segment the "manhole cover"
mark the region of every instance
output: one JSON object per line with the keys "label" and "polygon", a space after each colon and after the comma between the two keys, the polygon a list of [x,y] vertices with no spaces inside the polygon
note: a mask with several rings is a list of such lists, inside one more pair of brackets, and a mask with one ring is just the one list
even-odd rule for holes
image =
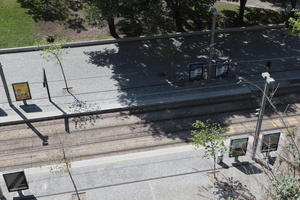
{"label": "manhole cover", "polygon": [[[87,200],[87,197],[85,192],[81,192],[83,193],[78,193],[79,195],[80,200]],[[77,194],[72,194],[72,200],[79,200]]]}

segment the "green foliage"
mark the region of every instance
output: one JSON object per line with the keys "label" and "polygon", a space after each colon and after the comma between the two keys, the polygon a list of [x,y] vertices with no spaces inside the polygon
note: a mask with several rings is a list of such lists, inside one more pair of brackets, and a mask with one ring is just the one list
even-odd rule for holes
{"label": "green foliage", "polygon": [[[85,2],[88,10],[89,8],[91,9],[87,11],[92,11],[92,13],[90,13],[94,16],[90,18],[98,22],[100,20],[109,20],[110,18],[117,17],[119,14],[121,5],[119,0],[85,0]],[[96,13],[94,12],[98,12],[98,14]]]}
{"label": "green foliage", "polygon": [[291,34],[295,35],[300,37],[300,11],[299,11],[295,9],[290,12],[292,12],[294,16],[289,18],[288,22],[289,22]]}
{"label": "green foliage", "polygon": [[[286,142],[285,148],[289,153],[292,157],[292,160],[289,160],[289,165],[293,165],[290,167],[295,167],[300,168],[300,152],[298,147],[295,141],[296,141],[296,134],[295,136],[296,129],[294,128],[288,128],[288,134],[287,132],[288,139],[287,144]],[[285,159],[287,158],[282,158]]]}
{"label": "green foliage", "polygon": [[204,122],[198,120],[192,125],[195,129],[196,130],[192,130],[191,133],[192,137],[190,138],[189,138],[194,144],[196,148],[203,146],[205,150],[205,156],[208,157],[212,157],[216,155],[216,152],[224,152],[226,149],[224,142],[227,138],[227,137],[221,135],[225,132],[225,129],[221,127],[222,126],[218,123],[208,120]]}
{"label": "green foliage", "polygon": [[84,29],[83,24],[84,20],[81,18],[77,12],[78,11],[82,8],[83,4],[82,0],[26,0],[17,0],[18,3],[20,3],[21,7],[27,9],[27,13],[32,16],[33,19],[37,22],[39,21],[64,22],[68,27],[78,31],[80,31]]}
{"label": "green foliage", "polygon": [[[58,43],[47,43],[45,44],[50,46],[46,48],[45,48],[41,51],[41,55],[45,60],[49,61],[55,59],[58,63],[61,62],[64,55],[68,54],[68,50],[67,49],[62,47],[62,43],[63,44],[66,42],[62,41]],[[42,44],[38,44],[38,46],[43,46]]]}
{"label": "green foliage", "polygon": [[67,81],[64,70],[62,62],[63,56],[68,53],[67,49],[65,48],[63,48],[63,43],[52,43],[47,45],[49,45],[49,47],[43,48],[42,53],[41,51],[41,56],[48,61],[53,60],[55,60],[60,67],[64,80],[67,91],[69,91],[69,87],[68,86]]}
{"label": "green foliage", "polygon": [[42,21],[40,20],[47,21],[62,21],[66,19],[68,17],[69,11],[67,4],[67,1],[59,0],[17,0],[17,2],[21,4],[22,7],[28,9],[27,13],[32,16],[32,18],[36,21]]}
{"label": "green foliage", "polygon": [[271,171],[267,174],[271,181],[271,185],[273,189],[271,192],[272,199],[277,200],[300,200],[300,185],[297,176],[297,170],[299,173],[300,165],[300,155],[298,147],[296,141],[297,141],[296,136],[296,129],[294,128],[287,127],[286,143],[284,147],[284,152],[282,149],[283,154],[279,154],[278,157],[279,170]]}
{"label": "green foliage", "polygon": [[104,20],[107,24],[108,24],[110,32],[111,35],[116,38],[119,38],[119,35],[117,33],[114,20],[120,15],[120,10],[122,6],[122,4],[121,0],[85,0],[85,7],[87,15],[88,22],[92,25],[98,27],[102,25]]}
{"label": "green foliage", "polygon": [[204,157],[213,159],[214,164],[213,169],[215,179],[216,177],[216,173],[215,175],[216,167],[216,159],[217,153],[224,153],[227,149],[224,142],[228,138],[221,135],[225,132],[225,129],[221,127],[222,126],[218,123],[208,120],[204,122],[197,120],[196,122],[192,124],[193,128],[195,128],[196,129],[191,131],[191,136],[193,136],[188,139],[193,142],[196,148],[200,148],[202,145],[204,148]]}
{"label": "green foliage", "polygon": [[144,35],[151,34],[155,34],[165,32],[170,32],[171,28],[170,24],[170,20],[165,17],[165,12],[164,8],[163,1],[159,0],[128,0],[123,3],[121,8],[120,13],[123,19],[118,23],[119,29],[128,36]]}
{"label": "green foliage", "polygon": [[[286,18],[286,14],[284,12],[267,9],[257,8],[245,8],[244,19],[244,25],[246,26],[261,25],[273,24],[277,24],[285,22]],[[239,14],[239,11],[238,6],[232,5],[227,4],[218,2],[215,7],[217,8],[220,14],[218,18],[218,23],[219,27],[225,28],[230,27],[235,27],[240,26],[238,18]]]}
{"label": "green foliage", "polygon": [[273,197],[274,200],[299,200],[300,198],[300,186],[298,181],[295,177],[291,177],[287,176],[288,177],[284,177],[278,181],[273,181],[272,183],[273,185],[276,189],[276,193]]}
{"label": "green foliage", "polygon": [[184,31],[184,28],[189,29],[191,28],[187,22],[187,19],[191,19],[197,26],[201,26],[201,22],[202,23],[204,18],[208,17],[209,13],[209,8],[215,4],[216,0],[165,0],[166,4],[167,11],[166,15],[171,18],[172,18],[176,26],[178,32],[179,31]]}

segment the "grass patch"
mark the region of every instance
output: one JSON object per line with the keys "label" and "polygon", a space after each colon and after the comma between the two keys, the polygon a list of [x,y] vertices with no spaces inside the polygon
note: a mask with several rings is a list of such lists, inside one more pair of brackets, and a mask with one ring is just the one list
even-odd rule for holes
{"label": "grass patch", "polygon": [[[49,35],[55,36],[56,41],[63,39],[70,41],[79,41],[99,39],[106,39],[111,38],[105,29],[95,30],[91,28],[80,33],[73,32],[65,28],[61,24],[55,23],[35,23],[30,16],[25,13],[26,9],[21,8],[19,4],[14,0],[0,0],[0,48],[6,48],[36,45],[36,38],[40,38],[39,41]],[[279,23],[284,22],[285,18],[284,13],[267,9],[253,8],[246,8],[243,26],[260,25]],[[240,6],[226,3],[218,2],[214,5],[218,10],[220,14],[217,21],[219,27],[223,28],[228,27],[234,27],[241,26],[238,22],[239,7]],[[211,17],[208,13],[200,17],[190,19],[186,19],[186,29],[189,31],[205,29],[210,29],[211,23]],[[172,25],[167,29],[164,25],[164,32],[172,33],[175,32],[175,27],[173,27],[172,23],[167,23]],[[152,32],[146,35],[158,34],[156,32]],[[138,33],[131,36],[138,36]],[[129,36],[125,30],[125,35]],[[131,26],[129,31],[133,30]]]}
{"label": "grass patch", "polygon": [[[244,22],[243,26],[261,25],[274,24],[281,23],[285,22],[285,13],[283,12],[271,10],[270,9],[254,8],[246,7],[244,15]],[[221,3],[219,2],[215,5],[218,10],[220,14],[218,21],[220,27],[224,28],[227,27],[233,27],[240,26],[240,24],[238,24],[239,6],[231,4]]]}
{"label": "grass patch", "polygon": [[29,15],[25,14],[26,10],[20,7],[20,5],[14,0],[1,0],[0,3],[0,48],[5,48],[25,46],[33,45],[35,40],[35,36],[37,32],[36,24]]}
{"label": "grass patch", "polygon": [[219,13],[220,11],[222,14],[222,11],[227,10],[238,11],[239,7],[239,6],[233,4],[218,2],[217,1],[214,5],[214,7],[216,7]]}

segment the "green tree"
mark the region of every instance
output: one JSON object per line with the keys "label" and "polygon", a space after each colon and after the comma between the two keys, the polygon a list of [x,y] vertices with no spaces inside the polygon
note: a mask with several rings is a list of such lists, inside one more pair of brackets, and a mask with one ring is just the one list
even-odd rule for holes
{"label": "green tree", "polygon": [[165,0],[166,4],[167,9],[168,7],[169,12],[169,16],[174,20],[176,27],[177,31],[181,32],[185,32],[184,26],[187,26],[186,21],[191,15],[196,13],[199,14],[206,13],[208,12],[210,7],[217,1],[215,0]]}
{"label": "green tree", "polygon": [[66,89],[69,93],[69,88],[67,82],[67,81],[64,70],[62,62],[62,60],[65,54],[69,53],[68,52],[66,48],[63,48],[63,42],[61,43],[57,43],[51,44],[47,47],[42,50],[41,55],[44,59],[48,61],[53,60],[55,60],[60,67],[63,77]]}
{"label": "green tree", "polygon": [[278,154],[277,160],[277,164],[273,167],[268,167],[265,171],[267,175],[271,182],[271,186],[273,190],[271,190],[271,196],[273,200],[300,200],[300,186],[299,182],[300,164],[300,153],[298,145],[299,144],[298,139],[299,139],[295,131],[296,129],[287,127],[286,139],[285,144]]}
{"label": "green tree", "polygon": [[156,34],[162,32],[168,32],[170,25],[166,22],[168,21],[165,16],[165,12],[163,4],[163,1],[159,0],[126,0],[122,5],[120,12],[122,19],[118,23],[120,30],[124,32],[127,36],[135,36],[145,34]]}
{"label": "green tree", "polygon": [[242,24],[244,23],[244,15],[246,6],[247,0],[240,0],[239,12],[238,19],[239,23]]}
{"label": "green tree", "polygon": [[114,38],[120,38],[116,30],[115,22],[115,18],[119,16],[122,4],[121,0],[85,0],[86,5],[85,6],[87,13],[87,17],[90,24],[94,26],[100,27],[104,25],[105,21],[108,25],[110,33]]}
{"label": "green tree", "polygon": [[192,124],[193,128],[195,128],[196,129],[191,131],[191,137],[188,139],[193,142],[196,148],[203,146],[205,151],[204,156],[204,157],[213,159],[213,169],[214,177],[216,180],[216,162],[217,154],[220,153],[224,153],[227,149],[224,142],[228,138],[226,137],[221,134],[225,132],[225,129],[221,127],[222,126],[218,123],[208,120],[204,122],[197,120],[196,122]]}

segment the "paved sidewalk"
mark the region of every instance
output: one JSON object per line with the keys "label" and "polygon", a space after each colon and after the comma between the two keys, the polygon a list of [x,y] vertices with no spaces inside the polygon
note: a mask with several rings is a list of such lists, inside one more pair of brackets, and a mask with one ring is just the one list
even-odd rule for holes
{"label": "paved sidewalk", "polygon": [[[89,111],[128,107],[212,97],[221,97],[225,95],[231,95],[242,94],[250,92],[249,88],[245,85],[237,85],[237,76],[242,76],[260,85],[264,84],[260,73],[267,70],[265,66],[267,60],[273,60],[271,74],[281,86],[296,86],[299,82],[290,83],[287,79],[300,79],[300,41],[279,30],[264,30],[232,33],[228,34],[218,34],[216,38],[216,56],[229,58],[236,62],[231,69],[231,79],[206,83],[189,83],[188,78],[188,64],[201,61],[208,53],[208,46],[209,36],[205,35],[176,38],[129,42],[125,43],[101,45],[73,48],[68,49],[68,53],[63,57],[63,63],[68,83],[74,96],[86,104],[79,111]],[[2,54],[0,58],[9,87],[11,98],[15,100],[11,84],[28,81],[32,95],[32,100],[28,100],[29,107],[20,107],[22,103],[14,101],[15,109],[8,106],[2,84],[0,87],[0,123],[26,119],[34,119],[43,117],[54,116],[75,112],[70,106],[74,103],[74,98],[64,90],[64,84],[59,66],[53,61],[47,62],[40,57],[40,52],[28,52],[24,53]],[[43,86],[43,66],[46,70],[53,102],[48,101],[46,90]],[[184,81],[179,81],[179,75],[183,75]]]}
{"label": "paved sidewalk", "polygon": [[[218,199],[216,195],[213,195],[213,191],[218,191],[225,195],[227,191],[222,191],[222,188],[214,189],[212,186],[213,180],[211,172],[212,166],[212,161],[202,157],[203,150],[195,151],[194,147],[189,145],[175,147],[150,151],[95,159],[82,161],[72,162],[71,167],[72,174],[80,193],[84,193],[86,196],[85,200],[131,200],[135,199],[152,200],[181,200]],[[25,173],[29,184],[29,190],[23,191],[24,195],[34,195],[37,200],[71,200],[71,195],[75,193],[69,176],[57,165],[55,166],[46,166],[38,168],[25,169]],[[236,181],[234,185],[242,184],[242,188],[236,190],[248,196],[255,196],[255,199],[264,199],[264,185],[266,178],[259,166],[250,159],[250,151],[253,138],[250,136],[247,156],[240,157],[240,162],[244,165],[238,166],[233,165],[235,159],[225,156],[223,167],[219,166],[218,178],[222,181],[226,181],[225,177],[231,177]],[[1,177],[0,183],[3,194],[8,200],[19,195],[15,193],[8,193],[2,178]]]}
{"label": "paved sidewalk", "polygon": [[[283,10],[284,12],[284,7],[281,6],[282,2],[278,0],[260,1],[262,0],[247,0],[246,7],[252,7],[268,9],[277,10]],[[238,0],[236,1],[219,0],[221,1],[219,2],[225,3],[237,5],[239,6],[239,4],[240,4]],[[297,5],[296,3],[296,8],[299,9],[300,9],[300,1],[298,0]]]}

